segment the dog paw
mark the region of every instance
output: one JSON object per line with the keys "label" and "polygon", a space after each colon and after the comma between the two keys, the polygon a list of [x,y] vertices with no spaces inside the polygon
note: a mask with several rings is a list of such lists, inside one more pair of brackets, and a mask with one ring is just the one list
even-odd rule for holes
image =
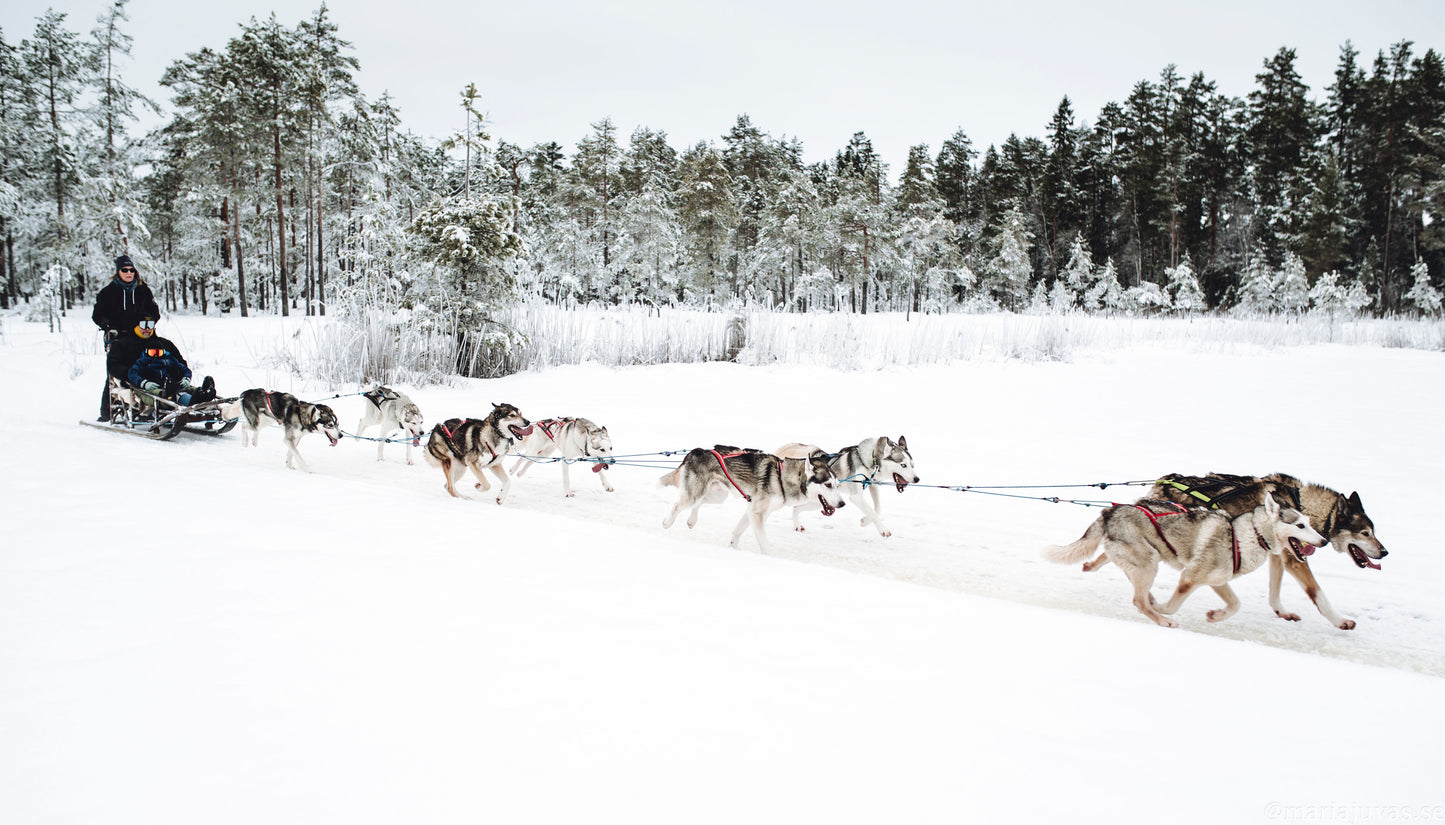
{"label": "dog paw", "polygon": [[1177,628],[1178,626],[1177,622],[1166,617],[1161,617],[1159,622],[1160,626],[1168,628]]}
{"label": "dog paw", "polygon": [[611,486],[607,486],[604,488],[606,492],[610,493],[615,491],[615,489]]}
{"label": "dog paw", "polygon": [[576,496],[575,492],[568,492],[564,494],[566,498],[573,498]]}
{"label": "dog paw", "polygon": [[1296,622],[1301,621],[1300,615],[1295,613],[1276,611],[1276,615],[1280,618],[1289,621]]}
{"label": "dog paw", "polygon": [[1355,621],[1350,619],[1343,619],[1338,628],[1342,630],[1353,630],[1356,626]]}
{"label": "dog paw", "polygon": [[795,531],[799,532],[803,532],[805,531],[805,527],[800,525],[796,527],[795,526]]}
{"label": "dog paw", "polygon": [[1206,619],[1210,622],[1218,622],[1226,619],[1233,614],[1229,611],[1222,609],[1214,609],[1216,610],[1211,610],[1206,613]]}
{"label": "dog paw", "polygon": [[880,535],[884,538],[888,538],[892,536],[891,531],[882,531]]}

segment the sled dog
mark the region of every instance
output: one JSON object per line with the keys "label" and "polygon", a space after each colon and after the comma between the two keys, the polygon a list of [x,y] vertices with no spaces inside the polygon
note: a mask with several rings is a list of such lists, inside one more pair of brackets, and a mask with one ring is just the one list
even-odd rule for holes
{"label": "sled dog", "polygon": [[260,426],[274,422],[284,428],[284,438],[288,451],[285,466],[294,469],[299,463],[300,469],[310,472],[310,468],[300,454],[297,445],[305,433],[318,431],[326,435],[333,448],[342,436],[338,419],[332,409],[325,405],[301,401],[289,393],[269,391],[259,388],[245,390],[238,398],[242,432],[242,446],[258,446]]}
{"label": "sled dog", "polygon": [[[1149,493],[1150,498],[1200,503],[1208,497],[1208,506],[1215,506],[1233,516],[1259,503],[1260,491],[1270,491],[1280,502],[1291,496],[1299,509],[1338,552],[1346,553],[1359,569],[1380,569],[1379,561],[1389,554],[1374,532],[1374,524],[1367,515],[1358,493],[1342,494],[1318,484],[1307,484],[1295,477],[1278,472],[1258,477],[1211,472],[1203,477],[1170,474],[1160,479]],[[1341,630],[1354,630],[1354,618],[1346,618],[1329,602],[1309,566],[1308,559],[1295,560],[1287,555],[1269,559],[1269,605],[1279,617],[1298,622],[1300,615],[1286,610],[1279,597],[1279,584],[1287,570],[1323,616]]]}
{"label": "sled dog", "polygon": [[[1239,600],[1228,583],[1234,578],[1250,572],[1262,565],[1267,558],[1284,554],[1302,559],[1325,541],[1300,511],[1281,507],[1273,496],[1265,495],[1260,505],[1232,519],[1222,511],[1183,507],[1172,502],[1146,499],[1134,504],[1119,504],[1106,509],[1078,540],[1069,545],[1046,548],[1043,555],[1050,560],[1063,563],[1082,561],[1099,549],[1129,577],[1134,589],[1133,604],[1146,616],[1165,628],[1177,626],[1168,616],[1174,614],[1193,590],[1201,585],[1211,586],[1225,602],[1225,608],[1207,611],[1208,622],[1224,621],[1239,609]],[[1161,561],[1182,571],[1175,592],[1167,604],[1157,605],[1150,591]]]}
{"label": "sled dog", "polygon": [[805,458],[785,458],[755,450],[741,450],[736,447],[717,445],[713,449],[695,448],[686,455],[679,467],[661,478],[662,485],[679,487],[679,499],[663,522],[665,528],[670,527],[680,512],[689,508],[688,528],[694,527],[702,504],[723,502],[735,491],[750,503],[731,534],[730,546],[737,548],[741,534],[751,524],[760,547],[765,553],[771,550],[764,528],[764,520],[774,511],[785,506],[796,506],[807,502],[811,506],[820,506],[825,516],[829,516],[844,504],[825,454],[819,451]]}
{"label": "sled dog", "polygon": [[592,463],[592,471],[598,475],[604,489],[608,492],[615,491],[606,476],[605,468],[612,454],[612,445],[606,427],[600,427],[586,418],[552,418],[533,422],[534,430],[516,449],[523,456],[512,465],[511,472],[518,477],[524,475],[536,458],[545,458],[560,450],[565,497],[575,496],[570,483],[570,464],[577,459],[600,459]]}
{"label": "sled dog", "polygon": [[378,384],[371,390],[362,394],[367,401],[363,408],[363,414],[357,429],[357,435],[362,435],[371,426],[380,426],[382,440],[378,441],[377,461],[383,460],[383,450],[386,443],[385,436],[400,429],[409,436],[406,446],[406,464],[413,464],[412,451],[425,433],[422,413],[419,408],[407,395]]}
{"label": "sled dog", "polygon": [[427,461],[443,470],[446,491],[454,497],[460,497],[453,485],[469,468],[477,478],[476,488],[485,491],[490,490],[490,485],[482,471],[488,467],[503,485],[495,500],[499,505],[503,503],[512,484],[502,461],[515,442],[525,439],[532,431],[532,425],[517,408],[509,404],[494,404],[491,412],[483,419],[450,419],[435,426],[431,432],[425,454]]}
{"label": "sled dog", "polygon": [[[891,530],[882,522],[879,486],[893,483],[901,494],[908,484],[920,481],[903,435],[896,442],[884,436],[864,440],[829,456],[830,467],[842,490],[863,513],[860,525],[865,526],[872,522],[883,537],[891,537]],[[778,449],[777,455],[790,458],[803,458],[821,450],[816,446],[792,442]],[[794,507],[793,524],[795,530],[802,531],[799,515],[802,510],[811,508],[809,504]],[[863,494],[866,487],[871,506]]]}
{"label": "sled dog", "polygon": [[[1204,476],[1165,475],[1157,481],[1146,497],[1188,505],[1213,507],[1233,517],[1258,506],[1267,493],[1283,506],[1290,506],[1301,511],[1337,551],[1346,553],[1360,569],[1381,569],[1377,562],[1389,554],[1376,536],[1373,523],[1365,512],[1359,494],[1354,492],[1347,496],[1317,484],[1307,484],[1290,475],[1277,473],[1261,477],[1211,473]],[[1296,559],[1287,553],[1270,559],[1269,604],[1278,617],[1291,621],[1300,621],[1299,614],[1284,609],[1280,596],[1281,577],[1287,571],[1295,578],[1322,615],[1339,629],[1350,630],[1356,626],[1355,621],[1342,616],[1325,596],[1306,559]],[[1087,572],[1107,564],[1107,558],[1102,555],[1084,567]]]}

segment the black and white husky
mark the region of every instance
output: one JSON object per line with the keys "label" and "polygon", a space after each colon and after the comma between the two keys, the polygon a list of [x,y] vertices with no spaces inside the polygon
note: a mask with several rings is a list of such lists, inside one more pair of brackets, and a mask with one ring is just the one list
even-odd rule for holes
{"label": "black and white husky", "polygon": [[[1214,623],[1228,618],[1238,610],[1240,602],[1228,583],[1234,578],[1252,571],[1274,556],[1289,555],[1300,561],[1326,542],[1323,536],[1313,529],[1308,518],[1296,509],[1282,507],[1273,495],[1263,495],[1260,505],[1233,518],[1218,510],[1184,507],[1172,502],[1145,499],[1133,504],[1119,504],[1104,510],[1079,539],[1069,545],[1046,548],[1044,554],[1049,560],[1062,563],[1082,561],[1100,550],[1123,571],[1133,585],[1133,603],[1141,613],[1163,627],[1177,626],[1170,617],[1197,586],[1208,585],[1225,601],[1225,608],[1208,611],[1205,618]],[[1182,571],[1172,599],[1160,606],[1150,592],[1161,562]]]}
{"label": "black and white husky", "polygon": [[765,553],[771,549],[763,527],[765,518],[780,507],[801,505],[820,506],[825,516],[844,506],[825,453],[818,451],[805,458],[783,458],[759,451],[718,445],[711,449],[695,448],[686,455],[679,467],[661,478],[662,485],[679,487],[679,499],[663,522],[665,528],[670,527],[680,512],[689,508],[688,527],[694,528],[701,504],[723,502],[734,492],[750,503],[732,533],[730,545],[736,548],[742,533],[750,523],[760,546]]}
{"label": "black and white husky", "polygon": [[406,464],[413,465],[412,452],[413,448],[425,434],[423,416],[418,406],[405,394],[384,386],[380,385],[361,395],[369,402],[363,406],[363,414],[357,429],[357,435],[361,435],[372,426],[381,426],[381,438],[378,442],[377,461],[383,460],[383,452],[387,435],[398,430],[404,431],[409,437],[406,443]]}
{"label": "black and white husky", "polygon": [[518,477],[524,475],[536,458],[545,458],[560,450],[565,497],[571,497],[575,495],[570,483],[570,464],[577,459],[599,459],[593,462],[592,471],[598,475],[604,489],[608,492],[615,491],[606,476],[605,466],[612,453],[612,444],[606,427],[600,427],[586,418],[553,418],[533,422],[534,430],[515,450],[523,456],[514,463],[510,471]]}
{"label": "black and white husky", "polygon": [[[881,507],[878,486],[893,484],[901,494],[908,485],[919,481],[905,437],[901,436],[897,441],[883,436],[867,439],[829,455],[830,467],[841,488],[852,502],[863,512],[860,526],[873,523],[883,537],[890,537],[893,533],[881,520]],[[779,448],[776,454],[785,457],[801,458],[821,450],[816,446],[798,443],[792,443]],[[803,531],[799,516],[801,511],[811,509],[810,505],[804,504],[794,508],[793,525],[795,530]],[[863,496],[865,487],[871,504]]]}
{"label": "black and white husky", "polygon": [[495,501],[502,505],[512,483],[501,461],[516,443],[524,439],[532,432],[533,427],[517,408],[509,404],[493,404],[493,410],[483,419],[450,419],[435,426],[431,432],[425,454],[428,462],[443,469],[447,493],[460,498],[453,485],[469,468],[478,480],[476,488],[485,491],[490,490],[490,484],[482,472],[488,467],[503,485]]}
{"label": "black and white husky", "polygon": [[289,393],[269,391],[259,388],[245,390],[235,403],[239,405],[243,446],[258,446],[260,426],[275,423],[283,427],[287,450],[286,467],[295,469],[297,464],[309,473],[310,469],[296,447],[300,439],[307,432],[320,432],[326,435],[333,448],[342,436],[337,416],[328,406],[301,401]]}

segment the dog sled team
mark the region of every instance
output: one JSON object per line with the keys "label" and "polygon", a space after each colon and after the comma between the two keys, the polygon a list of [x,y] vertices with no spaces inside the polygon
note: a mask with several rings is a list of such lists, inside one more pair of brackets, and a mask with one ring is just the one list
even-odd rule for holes
{"label": "dog sled team", "polygon": [[[1282,474],[1253,477],[1213,474],[1202,476],[1164,475],[1140,501],[1108,506],[1072,544],[1044,548],[1045,558],[1060,563],[1081,563],[1085,573],[1116,565],[1131,585],[1133,607],[1160,626],[1176,627],[1173,617],[1195,590],[1209,586],[1224,603],[1204,614],[1209,622],[1225,621],[1241,607],[1230,582],[1267,565],[1269,569],[1269,604],[1279,618],[1299,622],[1300,616],[1283,608],[1279,588],[1288,572],[1331,625],[1347,630],[1356,625],[1333,607],[1310,569],[1308,557],[1328,543],[1362,569],[1378,569],[1386,553],[1359,498]],[[257,446],[260,429],[274,424],[282,429],[288,467],[310,471],[298,448],[305,433],[322,433],[334,447],[343,436],[337,414],[325,404],[305,402],[286,392],[250,389],[233,398],[219,400],[211,377],[194,386],[190,369],[175,343],[155,335],[159,309],[130,257],[121,255],[113,279],[98,295],[92,319],[106,335],[107,375],[97,427],[133,430],[137,419],[152,422],[148,435],[165,439],[198,421],[213,435],[241,422],[243,446]],[[750,527],[761,550],[771,549],[764,525],[773,512],[791,507],[793,529],[803,532],[802,513],[816,510],[829,517],[850,503],[861,513],[860,526],[872,525],[883,538],[893,535],[881,516],[880,488],[891,485],[900,493],[919,480],[905,437],[866,438],[832,453],[798,441],[769,452],[722,445],[691,450],[659,483],[678,489],[678,499],[662,523],[668,529],[685,510],[687,527],[695,527],[702,505],[726,502],[735,494],[747,504],[730,537],[733,548]],[[460,498],[456,485],[470,470],[477,490],[491,491],[488,471],[500,486],[494,501],[504,504],[514,476],[523,476],[533,464],[560,455],[564,496],[574,497],[569,465],[588,462],[606,492],[614,491],[605,471],[615,458],[608,430],[582,417],[530,421],[511,404],[495,404],[483,419],[449,418],[426,431],[420,407],[405,394],[379,385],[367,392],[356,436],[379,427],[377,461],[382,460],[387,433],[402,433],[407,464],[425,436],[425,461],[442,470],[446,492]],[[1161,605],[1151,593],[1161,565],[1180,571],[1173,595]],[[510,456],[517,457],[509,474],[502,463]]]}

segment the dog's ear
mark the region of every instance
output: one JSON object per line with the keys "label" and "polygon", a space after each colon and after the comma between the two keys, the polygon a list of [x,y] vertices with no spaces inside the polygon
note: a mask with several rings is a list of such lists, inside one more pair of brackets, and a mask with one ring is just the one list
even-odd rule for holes
{"label": "dog's ear", "polygon": [[1274,520],[1278,519],[1281,511],[1280,506],[1272,494],[1263,496],[1263,504],[1267,518]]}
{"label": "dog's ear", "polygon": [[906,437],[901,434],[897,442],[898,446],[903,450],[907,451]]}
{"label": "dog's ear", "polygon": [[1349,504],[1356,510],[1363,512],[1364,510],[1359,494],[1352,491],[1348,499]]}
{"label": "dog's ear", "polygon": [[880,465],[889,450],[890,439],[886,436],[876,439],[872,463],[875,466]]}

